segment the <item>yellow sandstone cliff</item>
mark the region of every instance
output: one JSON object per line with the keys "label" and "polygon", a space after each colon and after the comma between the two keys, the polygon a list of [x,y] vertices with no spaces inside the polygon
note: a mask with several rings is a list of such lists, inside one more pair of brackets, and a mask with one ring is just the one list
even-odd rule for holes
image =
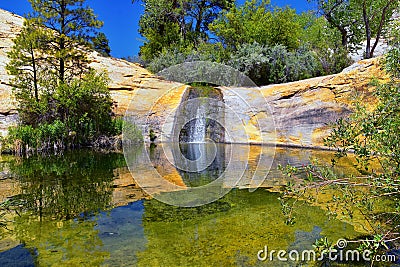
{"label": "yellow sandstone cliff", "polygon": [[[266,86],[259,88],[238,88],[220,87],[225,102],[233,101],[232,92],[238,92],[249,105],[256,108],[256,114],[248,115],[247,110],[238,103],[236,107],[237,111],[243,115],[242,123],[248,136],[248,140],[234,139],[243,142],[261,143],[265,142],[277,144],[310,147],[318,147],[323,145],[322,140],[329,132],[327,124],[351,112],[350,102],[357,94],[362,93],[366,95],[365,101],[373,104],[375,99],[370,95],[375,88],[368,86],[372,78],[383,79],[388,79],[379,64],[380,58],[361,61],[339,74],[283,84]],[[159,78],[137,64],[132,63],[119,59],[102,57],[98,53],[94,52],[89,55],[93,69],[108,71],[111,81],[109,87],[112,97],[117,104],[115,112],[119,115],[124,115],[127,110],[137,118],[146,138],[150,129],[154,130],[157,135],[170,136],[173,127],[171,119],[179,106],[188,86]],[[8,62],[7,53],[11,48],[13,44],[12,40],[20,30],[23,24],[23,18],[9,12],[0,9],[0,134],[6,134],[8,126],[16,124],[18,116],[15,102],[12,96],[12,86],[5,67]],[[260,132],[256,126],[258,119],[272,115],[274,124],[271,128],[277,129],[272,135],[272,130],[264,134],[267,138],[260,138]],[[264,109],[265,101],[255,96],[260,96],[260,89],[271,110],[267,116]],[[227,119],[226,124],[239,123]],[[136,93],[135,102],[131,102]],[[229,134],[235,136],[235,132]]]}

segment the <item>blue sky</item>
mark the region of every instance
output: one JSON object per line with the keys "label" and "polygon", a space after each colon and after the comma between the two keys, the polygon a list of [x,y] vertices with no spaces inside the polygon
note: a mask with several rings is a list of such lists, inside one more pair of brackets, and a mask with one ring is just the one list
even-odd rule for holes
{"label": "blue sky", "polygon": [[[140,45],[143,43],[143,39],[138,32],[138,24],[140,16],[143,12],[143,8],[141,2],[135,2],[133,5],[131,0],[116,0],[112,1],[106,0],[87,0],[87,4],[92,7],[100,20],[104,21],[104,26],[102,30],[110,40],[110,46],[112,50],[112,56],[117,57],[122,57],[135,55],[138,53]],[[0,0],[0,8],[7,10],[20,15],[23,15],[31,10],[28,0]],[[305,11],[313,8],[313,4],[309,4],[307,0],[271,0],[272,4],[278,6],[284,6],[289,5],[294,8],[299,12]],[[240,5],[245,2],[245,0],[239,0],[237,1]]]}

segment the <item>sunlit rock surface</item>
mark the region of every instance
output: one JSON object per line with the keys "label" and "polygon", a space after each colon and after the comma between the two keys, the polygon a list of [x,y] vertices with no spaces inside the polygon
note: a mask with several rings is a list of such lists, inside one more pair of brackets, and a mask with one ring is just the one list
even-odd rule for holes
{"label": "sunlit rock surface", "polygon": [[[345,116],[351,112],[350,104],[353,98],[360,93],[366,94],[364,102],[373,104],[376,100],[370,95],[375,88],[368,86],[372,78],[383,79],[387,78],[381,68],[378,58],[360,61],[339,74],[283,84],[266,86],[259,88],[234,88],[220,87],[225,103],[233,105],[238,116],[225,116],[225,125],[230,126],[230,131],[226,141],[264,143],[310,147],[318,147],[323,145],[323,139],[329,132],[328,124],[340,117]],[[128,110],[133,119],[144,132],[144,137],[148,141],[150,128],[159,138],[155,141],[167,141],[171,140],[174,123],[174,116],[180,105],[186,91],[189,87],[175,82],[167,81],[157,77],[139,65],[119,59],[102,57],[94,52],[88,56],[92,61],[91,65],[94,69],[107,71],[111,80],[109,86],[111,95],[116,103],[115,113],[122,116]],[[8,127],[16,123],[17,119],[16,105],[12,98],[10,78],[4,68],[8,61],[7,53],[13,45],[12,40],[20,30],[23,24],[23,18],[6,11],[0,9],[0,133],[4,135]],[[273,122],[263,126],[264,133],[260,131],[256,124],[266,118]],[[266,100],[260,98],[259,89]],[[238,94],[242,97],[242,101],[237,100]],[[245,137],[239,128],[246,131]],[[242,118],[239,122],[236,117]]]}
{"label": "sunlit rock surface", "polygon": [[23,24],[23,20],[21,17],[0,9],[0,134],[4,135],[9,125],[15,124],[17,117],[17,113],[14,102],[11,96],[12,92],[10,84],[10,77],[7,73],[5,67],[8,62],[7,53],[13,45],[12,39],[16,37],[21,28]]}

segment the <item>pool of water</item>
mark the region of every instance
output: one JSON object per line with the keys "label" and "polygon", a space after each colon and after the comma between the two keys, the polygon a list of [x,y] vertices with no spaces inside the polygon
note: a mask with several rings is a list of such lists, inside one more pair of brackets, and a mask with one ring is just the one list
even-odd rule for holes
{"label": "pool of water", "polygon": [[[354,224],[329,218],[323,208],[304,204],[296,215],[296,225],[286,225],[278,198],[280,193],[270,192],[287,182],[277,169],[278,164],[291,164],[300,167],[309,163],[310,157],[318,158],[322,162],[329,163],[334,153],[323,151],[279,148],[275,149],[252,146],[247,150],[245,168],[251,174],[262,155],[274,159],[260,173],[268,173],[258,189],[250,188],[246,176],[220,199],[205,205],[194,207],[176,207],[158,201],[142,189],[129,170],[123,154],[86,151],[76,151],[44,157],[19,158],[8,156],[0,157],[0,201],[7,203],[8,209],[1,215],[0,266],[218,266],[295,266],[297,262],[259,261],[256,254],[267,246],[269,250],[300,250],[311,249],[315,240],[325,236],[334,241],[340,238],[356,238],[364,233]],[[139,158],[145,150],[150,151],[149,156],[153,168],[172,183],[181,186],[197,187],[212,182],[225,171],[233,159],[233,166],[243,166],[240,157],[234,158],[232,154],[240,155],[244,147],[239,145],[230,146],[222,145],[217,149],[215,158],[208,167],[197,172],[192,172],[173,167],[178,158],[173,156],[172,161],[164,154],[165,146],[159,145],[150,149],[142,147],[132,148],[131,154]],[[191,160],[196,159],[199,153],[209,153],[207,149],[198,144],[180,148],[185,157]],[[347,173],[355,172],[350,163],[344,160],[337,166],[337,171]],[[139,180],[152,179],[151,174],[143,171]],[[164,188],[157,188],[162,195],[169,191]]]}

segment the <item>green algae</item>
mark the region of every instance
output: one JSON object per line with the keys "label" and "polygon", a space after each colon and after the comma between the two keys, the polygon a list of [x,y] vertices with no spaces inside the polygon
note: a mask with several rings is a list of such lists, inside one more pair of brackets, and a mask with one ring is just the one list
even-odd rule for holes
{"label": "green algae", "polygon": [[[254,266],[265,265],[276,266],[277,262],[262,262],[257,260],[257,252],[267,246],[272,250],[288,250],[294,242],[301,242],[295,238],[299,232],[310,233],[317,227],[321,229],[319,236],[326,236],[331,240],[335,241],[341,238],[354,238],[359,235],[351,225],[335,220],[328,220],[324,211],[319,208],[305,205],[301,207],[301,211],[297,215],[297,222],[294,227],[286,225],[282,215],[280,205],[277,199],[279,195],[261,189],[251,193],[246,190],[235,190],[222,199],[220,203],[230,203],[231,208],[221,210],[214,204],[215,213],[210,213],[208,208],[203,214],[194,208],[181,208],[180,212],[168,212],[177,208],[168,207],[164,204],[160,204],[157,200],[150,200],[145,202],[145,217],[148,218],[143,224],[148,242],[146,249],[138,254],[138,266]],[[149,219],[165,216],[162,211],[171,216],[179,214],[180,217],[161,221],[157,219],[153,221]],[[311,249],[315,239],[305,241],[308,246],[302,249]],[[163,209],[152,207],[163,205]]]}
{"label": "green algae", "polygon": [[[266,261],[262,262],[257,259],[257,252],[267,246],[271,250],[311,249],[315,240],[323,236],[334,242],[341,238],[350,240],[366,234],[356,231],[351,221],[346,222],[329,218],[324,207],[299,202],[296,212],[296,224],[292,226],[286,225],[278,198],[281,194],[259,189],[254,192],[236,189],[217,201],[200,207],[190,208],[178,208],[161,203],[154,199],[137,202],[137,218],[133,220],[133,211],[124,206],[115,208],[110,205],[113,192],[114,169],[126,166],[123,156],[118,154],[103,155],[91,152],[74,152],[61,157],[21,159],[7,158],[4,168],[11,172],[21,188],[21,194],[14,196],[25,203],[9,225],[10,235],[21,243],[34,255],[38,266],[288,266],[313,265],[313,262],[300,263],[296,262],[288,263]],[[277,153],[279,162],[294,162],[297,166],[305,164],[309,156],[317,157],[327,163],[332,153],[315,151],[278,149]],[[281,184],[285,181],[273,170],[273,178]],[[204,180],[210,180],[208,174],[204,172]],[[117,209],[123,218],[114,214]],[[352,167],[349,162],[343,166]]]}

